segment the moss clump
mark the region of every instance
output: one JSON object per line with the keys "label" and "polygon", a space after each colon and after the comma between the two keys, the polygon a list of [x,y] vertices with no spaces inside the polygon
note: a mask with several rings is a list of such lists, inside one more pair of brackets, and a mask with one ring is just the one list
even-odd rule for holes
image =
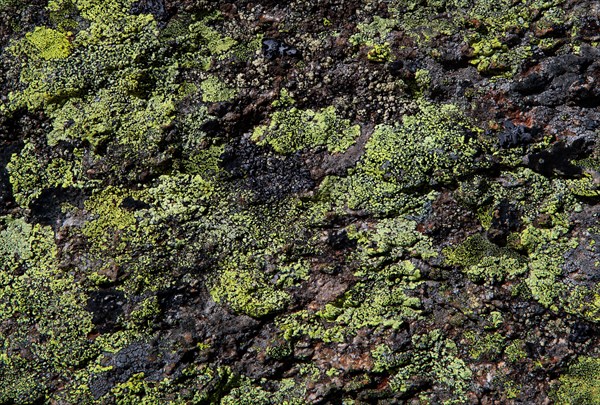
{"label": "moss clump", "polygon": [[577,362],[570,366],[566,374],[562,375],[559,380],[561,384],[555,394],[555,399],[557,404],[565,405],[569,404],[592,405],[600,402],[600,359],[591,357],[580,357]]}
{"label": "moss clump", "polygon": [[333,106],[328,107],[319,111],[307,110],[302,110],[290,105],[293,101],[288,100],[285,93],[277,105],[285,108],[275,112],[271,118],[270,124],[255,128],[251,139],[261,145],[270,144],[277,153],[288,154],[308,148],[314,148],[320,146],[326,146],[328,150],[333,153],[343,152],[353,145],[360,134],[360,127],[356,125],[351,125],[349,120],[339,118]]}

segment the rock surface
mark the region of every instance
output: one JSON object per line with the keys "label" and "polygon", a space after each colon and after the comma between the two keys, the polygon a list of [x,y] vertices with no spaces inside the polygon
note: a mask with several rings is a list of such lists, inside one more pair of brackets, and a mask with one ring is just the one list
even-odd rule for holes
{"label": "rock surface", "polygon": [[5,404],[471,404],[600,404],[600,145],[600,6],[591,0],[371,0],[269,1],[151,0],[0,0],[0,403]]}

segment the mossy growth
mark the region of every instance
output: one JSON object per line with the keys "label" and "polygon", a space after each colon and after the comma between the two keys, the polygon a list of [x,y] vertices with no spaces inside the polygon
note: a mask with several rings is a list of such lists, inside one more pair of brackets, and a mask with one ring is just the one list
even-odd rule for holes
{"label": "mossy growth", "polygon": [[[109,392],[94,403],[115,403],[127,405],[146,404],[175,404],[198,403],[220,403],[221,399],[237,388],[249,385],[248,379],[235,374],[229,367],[210,367],[206,365],[192,365],[183,370],[179,378],[165,378],[159,381],[152,381],[142,372],[135,373],[126,381],[116,384]],[[196,389],[189,390],[190,385]]]}
{"label": "mossy growth", "polygon": [[[140,98],[118,88],[100,90],[88,99],[72,98],[58,109],[52,111],[51,116],[54,120],[53,130],[48,134],[48,144],[53,147],[60,141],[68,141],[79,140],[86,141],[94,148],[105,146],[107,142],[113,142],[137,150],[158,150],[157,144],[162,140],[163,129],[171,123],[175,107],[172,99],[155,94],[147,98]],[[139,85],[136,74],[126,78],[127,83],[121,83],[125,89],[131,84],[130,88],[133,92]]]}
{"label": "mossy growth", "polygon": [[360,127],[356,125],[351,125],[350,120],[339,118],[334,107],[330,106],[319,111],[299,109],[293,105],[293,100],[289,98],[287,92],[282,92],[282,99],[275,106],[282,106],[272,115],[270,124],[256,127],[251,138],[260,145],[269,144],[277,153],[290,154],[304,149],[325,146],[331,154],[343,152],[353,145],[360,134]]}
{"label": "mossy growth", "polygon": [[570,366],[566,374],[564,374],[559,378],[560,385],[554,393],[556,403],[562,405],[572,404],[589,405],[600,403],[600,359],[592,357],[584,357],[579,358],[574,364]]}
{"label": "mossy growth", "polygon": [[233,262],[224,265],[224,269],[220,272],[218,278],[210,290],[211,297],[218,303],[227,304],[233,311],[251,316],[257,318],[263,317],[283,310],[289,301],[289,295],[283,291],[275,289],[275,288],[260,271],[260,269]]}
{"label": "mossy growth", "polygon": [[[24,107],[32,111],[42,109],[52,121],[52,130],[47,133],[47,145],[54,146],[61,142],[92,150],[86,157],[86,166],[93,166],[92,175],[114,177],[110,183],[140,181],[135,176],[146,169],[153,174],[163,170],[175,153],[176,145],[166,139],[173,126],[177,103],[190,95],[192,83],[183,82],[177,78],[182,65],[192,69],[209,69],[213,57],[225,55],[236,41],[226,38],[209,25],[221,18],[217,13],[189,20],[182,33],[177,38],[176,50],[164,46],[158,25],[151,14],[131,15],[132,0],[112,0],[108,2],[57,0],[48,5],[49,10],[57,13],[65,9],[79,24],[68,37],[70,54],[65,58],[36,59],[26,48],[27,37],[14,43],[11,49],[16,58],[22,62],[19,90],[11,92],[6,108],[9,113]],[[223,101],[235,96],[235,90],[222,86],[215,76],[208,76],[204,83],[198,83],[204,92],[206,101]],[[43,32],[36,29],[29,37],[36,38]]]}

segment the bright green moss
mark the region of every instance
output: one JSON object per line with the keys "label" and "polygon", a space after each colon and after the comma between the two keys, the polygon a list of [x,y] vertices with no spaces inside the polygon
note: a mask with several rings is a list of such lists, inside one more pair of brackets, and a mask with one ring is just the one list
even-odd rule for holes
{"label": "bright green moss", "polygon": [[224,269],[220,274],[218,279],[210,291],[211,295],[215,302],[229,305],[235,312],[242,313],[257,318],[263,317],[280,311],[284,309],[289,300],[288,294],[283,291],[276,290],[257,269],[245,268],[238,265],[231,264]]}
{"label": "bright green moss", "polygon": [[138,329],[145,332],[151,328],[155,320],[161,313],[159,304],[156,296],[151,296],[138,303],[130,314],[128,319],[129,325],[125,325],[131,329]]}
{"label": "bright green moss", "polygon": [[188,29],[192,36],[192,37],[201,38],[204,44],[211,54],[217,55],[221,55],[228,51],[236,44],[235,40],[229,37],[224,37],[215,29],[207,25],[212,22],[217,21],[222,18],[220,14],[215,12],[206,17],[202,20],[190,25]]}
{"label": "bright green moss", "polygon": [[600,403],[600,359],[591,357],[580,357],[577,362],[570,366],[566,374],[560,377],[560,385],[558,389],[555,393],[555,399],[557,404],[564,405],[570,404],[589,405]]}
{"label": "bright green moss", "polygon": [[288,154],[308,148],[313,148],[319,146],[326,146],[329,151],[333,153],[343,152],[353,145],[360,134],[360,127],[356,125],[351,125],[349,121],[338,117],[334,107],[331,106],[317,112],[312,110],[301,110],[295,107],[290,107],[274,112],[269,125],[256,127],[251,139],[261,145],[270,144],[277,153]]}
{"label": "bright green moss", "polygon": [[[495,76],[512,76],[524,60],[531,55],[533,47],[538,41],[535,35],[525,36],[524,31],[529,29],[534,24],[543,31],[543,27],[562,24],[569,20],[578,21],[573,15],[567,16],[561,8],[562,0],[527,0],[517,3],[507,0],[491,0],[470,2],[465,0],[441,0],[417,1],[391,0],[389,4],[389,10],[397,26],[401,27],[404,34],[410,36],[418,43],[431,48],[437,38],[444,36],[461,35],[472,48],[471,62],[483,74]],[[508,39],[514,34],[527,37],[525,41],[509,42]],[[365,24],[358,24],[359,32],[355,36],[360,39]],[[438,58],[442,52],[437,49],[432,49],[431,55]],[[374,21],[366,27],[377,26]],[[443,12],[444,18],[438,18]]]}

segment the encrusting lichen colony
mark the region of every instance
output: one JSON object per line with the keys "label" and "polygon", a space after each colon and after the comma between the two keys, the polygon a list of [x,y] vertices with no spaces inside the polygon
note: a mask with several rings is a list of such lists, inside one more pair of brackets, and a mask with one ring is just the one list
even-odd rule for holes
{"label": "encrusting lichen colony", "polygon": [[590,32],[600,25],[600,10],[589,1],[491,0],[320,2],[214,2],[202,0],[52,0],[27,3],[0,0],[0,47],[0,179],[0,285],[0,404],[204,404],[521,403],[594,404],[600,402],[600,364],[598,358],[600,205],[599,93],[594,85],[600,78],[598,36]]}

